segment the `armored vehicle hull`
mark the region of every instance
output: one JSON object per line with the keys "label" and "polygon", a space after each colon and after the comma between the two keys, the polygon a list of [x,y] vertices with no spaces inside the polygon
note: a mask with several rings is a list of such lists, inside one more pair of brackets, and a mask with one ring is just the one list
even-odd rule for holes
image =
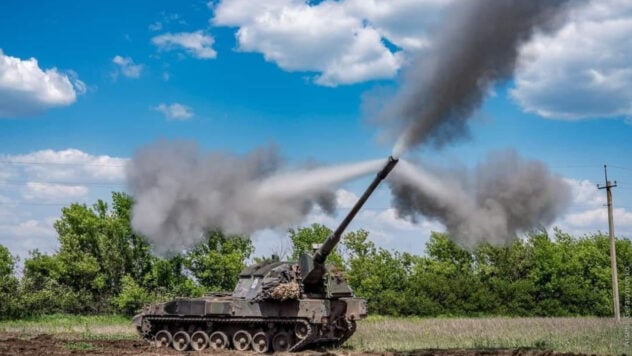
{"label": "armored vehicle hull", "polygon": [[342,344],[354,333],[356,320],[364,318],[367,312],[365,299],[356,298],[343,298],[332,300],[310,298],[287,301],[266,301],[254,303],[248,300],[226,296],[212,296],[192,299],[179,299],[165,303],[152,305],[133,319],[139,333],[147,340],[152,342],[157,346],[169,346],[181,351],[188,349],[199,350],[209,347],[213,349],[233,348],[242,351],[251,349],[257,352],[278,351],[297,351],[310,347]]}

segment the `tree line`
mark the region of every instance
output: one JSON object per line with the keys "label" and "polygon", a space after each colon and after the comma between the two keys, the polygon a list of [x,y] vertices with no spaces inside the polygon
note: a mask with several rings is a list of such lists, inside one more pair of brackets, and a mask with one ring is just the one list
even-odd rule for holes
{"label": "tree line", "polygon": [[[371,313],[384,315],[449,316],[565,316],[586,315],[607,316],[612,314],[611,280],[608,236],[599,233],[576,238],[557,229],[551,235],[544,231],[535,231],[504,246],[483,244],[472,250],[462,249],[444,233],[432,232],[424,254],[401,253],[376,246],[369,238],[369,233],[363,230],[348,232],[328,261],[343,271],[356,294],[367,299]],[[146,239],[130,230],[130,217],[133,199],[126,194],[114,192],[111,206],[100,200],[92,206],[77,203],[63,208],[61,217],[53,224],[58,234],[59,248],[50,255],[34,249],[24,261],[22,273],[16,271],[16,259],[5,246],[0,245],[0,319],[11,319],[54,313],[88,314],[121,313],[130,315],[148,303],[186,296],[192,297],[215,291],[233,291],[240,272],[252,258],[253,243],[246,236],[227,236],[219,231],[209,231],[204,242],[186,251],[169,256],[156,256]],[[289,258],[295,260],[314,243],[322,242],[332,232],[326,226],[315,224],[307,227],[288,230],[292,248]],[[627,239],[617,239],[616,243],[622,308],[632,285],[632,242]]]}

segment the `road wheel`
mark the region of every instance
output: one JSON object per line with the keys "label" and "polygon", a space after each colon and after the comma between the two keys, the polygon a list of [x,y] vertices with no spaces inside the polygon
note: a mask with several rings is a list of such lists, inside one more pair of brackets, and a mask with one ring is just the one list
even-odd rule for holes
{"label": "road wheel", "polygon": [[199,330],[194,333],[191,337],[191,346],[193,350],[198,351],[204,350],[208,345],[209,341],[209,338],[206,332]]}
{"label": "road wheel", "polygon": [[211,334],[209,340],[210,338],[210,344],[211,348],[215,350],[219,350],[226,349],[228,346],[228,338],[227,336],[224,332],[220,331],[216,331]]}
{"label": "road wheel", "polygon": [[300,340],[305,339],[303,338],[307,337],[309,330],[306,324],[302,323],[298,323],[295,325],[294,332],[295,336]]}
{"label": "road wheel", "polygon": [[174,349],[178,351],[186,351],[189,346],[191,340],[189,334],[185,331],[180,331],[175,334],[174,333],[172,344]]}
{"label": "road wheel", "polygon": [[267,334],[262,331],[257,333],[253,336],[252,343],[252,347],[255,352],[260,353],[264,353],[268,351],[269,347],[269,338]]}
{"label": "road wheel", "polygon": [[241,351],[245,351],[249,349],[251,344],[252,338],[252,337],[249,332],[248,332],[244,330],[240,330],[234,333],[232,340],[233,340],[233,344],[236,350]]}
{"label": "road wheel", "polygon": [[289,334],[285,332],[278,332],[274,337],[272,343],[273,350],[276,352],[285,352],[289,350],[291,346],[291,339]]}
{"label": "road wheel", "polygon": [[151,323],[148,319],[144,319],[141,324],[140,328],[139,329],[142,335],[146,338],[151,334],[152,327]]}
{"label": "road wheel", "polygon": [[171,333],[167,330],[162,329],[155,336],[155,345],[158,347],[167,347],[171,344],[172,338],[172,337]]}

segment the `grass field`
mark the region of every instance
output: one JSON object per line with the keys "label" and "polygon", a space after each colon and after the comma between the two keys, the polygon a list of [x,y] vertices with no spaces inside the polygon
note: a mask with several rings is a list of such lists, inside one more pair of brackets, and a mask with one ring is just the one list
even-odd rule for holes
{"label": "grass field", "polygon": [[545,349],[563,352],[598,354],[630,354],[630,340],[626,343],[626,327],[628,339],[632,330],[632,321],[628,319],[618,324],[613,319],[595,318],[450,318],[440,319],[372,317],[358,324],[357,331],[347,344],[355,349],[370,351],[404,351],[424,349],[471,349],[526,348]]}
{"label": "grass field", "polygon": [[[408,351],[424,349],[507,349],[525,348],[544,349],[565,352],[596,354],[631,354],[632,320],[627,319],[619,323],[603,318],[436,318],[429,319],[419,318],[396,318],[374,316],[359,322],[357,331],[344,347],[346,350],[379,352],[388,351]],[[53,315],[26,320],[0,322],[0,332],[28,336],[47,334],[71,340],[135,339],[137,337],[129,318],[118,316],[79,316]],[[75,347],[82,347],[82,343]]]}
{"label": "grass field", "polygon": [[64,315],[50,315],[23,320],[7,321],[0,321],[0,333],[7,333],[19,335],[30,336],[45,334],[68,337],[70,339],[83,339],[87,340],[98,339],[135,339],[137,334],[131,323],[131,319],[123,316],[86,316]]}

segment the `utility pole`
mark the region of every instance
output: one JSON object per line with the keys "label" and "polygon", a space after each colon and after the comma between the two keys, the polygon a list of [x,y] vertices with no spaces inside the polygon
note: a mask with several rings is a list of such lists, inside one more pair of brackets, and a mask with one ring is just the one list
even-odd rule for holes
{"label": "utility pole", "polygon": [[605,186],[597,185],[599,189],[606,189],[607,195],[608,220],[609,226],[610,248],[610,252],[612,276],[613,303],[614,305],[614,316],[617,321],[620,321],[620,313],[619,298],[618,283],[617,270],[616,253],[614,231],[613,213],[611,188],[616,187],[618,183],[615,181],[613,185],[608,179],[607,174],[607,166],[604,165],[605,182],[606,182]]}

